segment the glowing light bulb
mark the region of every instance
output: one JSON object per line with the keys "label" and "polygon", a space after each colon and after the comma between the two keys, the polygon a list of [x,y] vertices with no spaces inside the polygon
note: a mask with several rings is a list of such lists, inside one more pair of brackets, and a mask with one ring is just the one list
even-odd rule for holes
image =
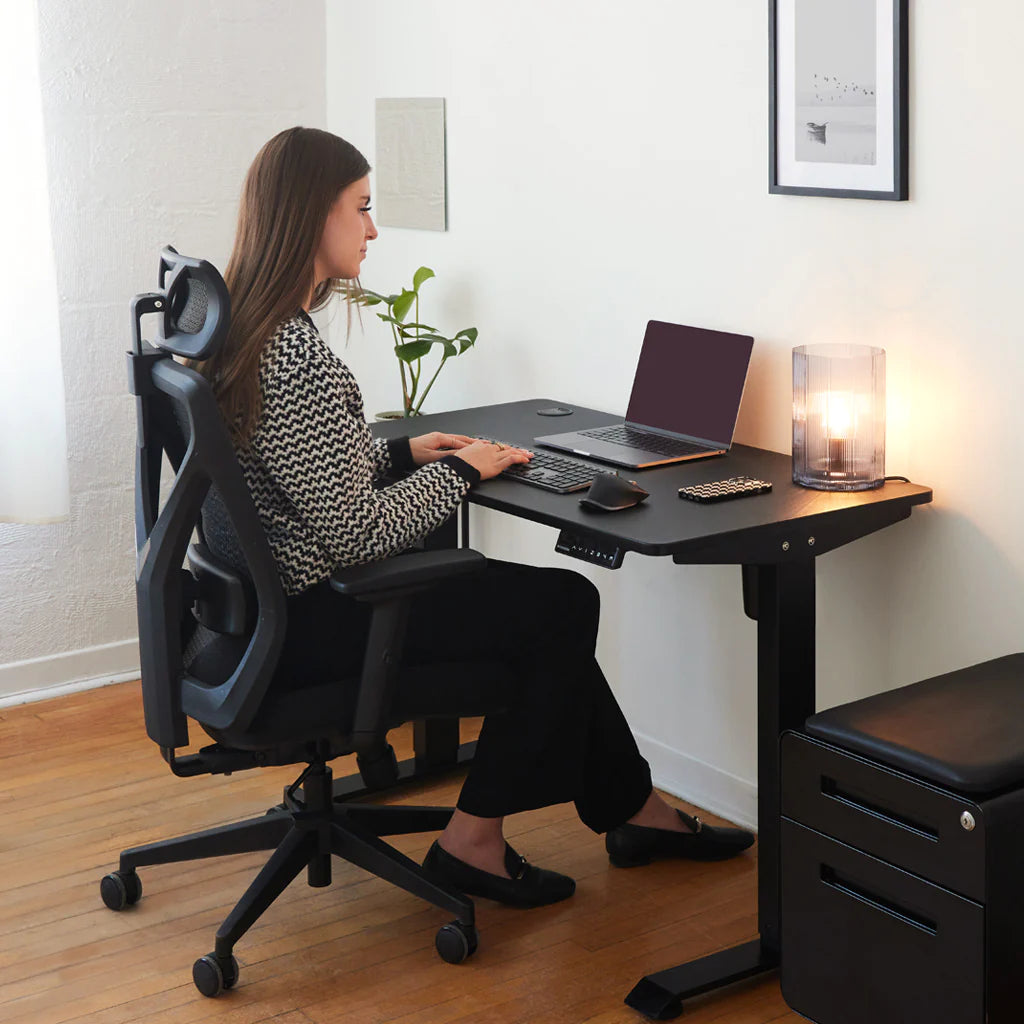
{"label": "glowing light bulb", "polygon": [[855,398],[848,392],[829,392],[825,394],[824,407],[824,417],[823,426],[826,433],[830,438],[843,440],[851,435],[854,425],[854,408]]}

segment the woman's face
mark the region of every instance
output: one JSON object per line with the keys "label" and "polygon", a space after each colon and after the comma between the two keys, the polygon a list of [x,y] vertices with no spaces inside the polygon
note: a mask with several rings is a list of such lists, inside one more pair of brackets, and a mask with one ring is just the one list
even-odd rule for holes
{"label": "woman's face", "polygon": [[329,278],[351,279],[359,275],[361,263],[366,255],[368,241],[377,238],[377,231],[370,213],[370,196],[369,179],[368,175],[343,189],[330,209],[315,258],[314,268],[317,284]]}

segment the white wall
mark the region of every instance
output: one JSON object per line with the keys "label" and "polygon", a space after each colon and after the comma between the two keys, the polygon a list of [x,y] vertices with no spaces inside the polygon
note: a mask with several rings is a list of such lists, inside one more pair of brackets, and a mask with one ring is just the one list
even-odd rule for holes
{"label": "white wall", "polygon": [[[757,342],[737,440],[783,451],[790,450],[790,352],[797,343],[863,340],[887,349],[889,397],[888,471],[934,486],[936,500],[903,523],[818,560],[818,703],[828,705],[1022,647],[1024,544],[1019,524],[1022,490],[1016,449],[1024,355],[1014,295],[1024,264],[1015,239],[1024,220],[1015,43],[1024,29],[1024,8],[1005,0],[975,10],[962,4],[911,2],[911,196],[907,204],[767,195],[767,4],[762,0],[595,2],[586,5],[525,0],[510,6],[459,0],[361,3],[327,0],[327,125],[374,157],[374,97],[442,96],[447,99],[449,232],[388,229],[373,246],[362,279],[373,290],[396,290],[424,263],[439,275],[425,287],[423,317],[444,328],[480,327],[478,348],[449,367],[428,401],[429,411],[538,395],[623,413],[645,321],[651,317],[754,334]],[[474,542],[492,554],[577,567],[600,583],[604,604],[600,658],[664,786],[746,821],[755,820],[755,625],[742,616],[737,567],[683,567],[631,555],[615,574],[556,557],[552,532],[490,513],[474,513]],[[344,341],[344,315],[334,320],[333,341],[361,379],[370,411],[396,406],[397,378],[384,327],[364,310],[365,331]]]}
{"label": "white wall", "polygon": [[275,132],[293,124],[324,126],[324,0],[294,5],[265,0],[185,0],[171,5],[138,0],[93,0],[86,4],[40,0],[41,65],[67,408],[72,501],[69,521],[53,526],[0,526],[0,699],[81,681],[137,675],[138,658],[133,587],[132,465],[134,446],[134,404],[127,394],[124,353],[130,344],[128,305],[131,295],[155,286],[158,252],[165,243],[223,266],[230,248],[241,180],[258,147]]}

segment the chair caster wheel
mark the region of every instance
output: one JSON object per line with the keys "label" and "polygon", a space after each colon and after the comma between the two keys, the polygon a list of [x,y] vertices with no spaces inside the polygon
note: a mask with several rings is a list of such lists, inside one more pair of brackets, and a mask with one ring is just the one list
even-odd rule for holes
{"label": "chair caster wheel", "polygon": [[195,961],[192,971],[193,981],[199,992],[205,996],[212,998],[220,994],[223,990],[232,988],[237,982],[239,975],[238,963],[233,955],[226,959],[219,958],[212,952]]}
{"label": "chair caster wheel", "polygon": [[454,964],[463,962],[476,951],[478,944],[478,933],[475,927],[457,920],[441,927],[436,935],[435,944],[438,953],[444,961]]}
{"label": "chair caster wheel", "polygon": [[101,897],[105,905],[112,910],[119,911],[138,902],[142,894],[141,881],[135,870],[125,872],[117,871],[106,875],[101,881]]}

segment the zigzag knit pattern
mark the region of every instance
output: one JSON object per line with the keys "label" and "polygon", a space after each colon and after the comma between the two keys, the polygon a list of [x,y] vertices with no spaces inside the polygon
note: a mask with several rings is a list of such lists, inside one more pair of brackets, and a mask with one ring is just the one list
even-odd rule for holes
{"label": "zigzag knit pattern", "polygon": [[441,462],[430,463],[392,485],[377,489],[374,483],[393,466],[385,440],[373,440],[365,416],[361,392],[351,371],[322,339],[311,321],[299,315],[284,322],[264,349],[258,369],[264,409],[249,446],[237,455],[278,567],[285,593],[293,595],[327,578],[335,568],[383,559],[402,551],[446,521],[458,507],[471,485],[457,470]]}

